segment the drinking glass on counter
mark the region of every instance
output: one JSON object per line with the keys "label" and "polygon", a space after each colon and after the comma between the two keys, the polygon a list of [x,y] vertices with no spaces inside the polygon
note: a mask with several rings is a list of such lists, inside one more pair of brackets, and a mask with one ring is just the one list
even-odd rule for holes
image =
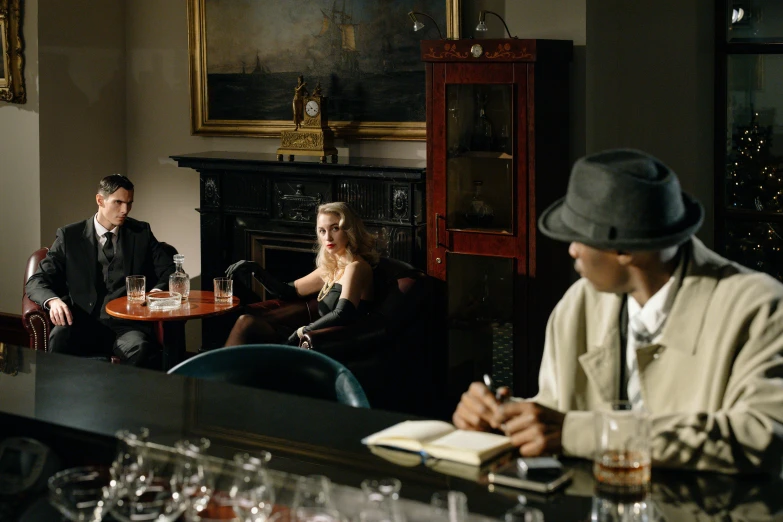
{"label": "drinking glass on counter", "polygon": [[68,520],[82,522],[100,522],[113,506],[116,498],[115,491],[112,485],[112,477],[109,469],[105,467],[79,467],[60,471],[48,479],[49,502]]}
{"label": "drinking glass on counter", "polygon": [[593,498],[591,510],[590,520],[597,522],[655,522],[665,520],[653,501],[649,493],[644,491],[637,494],[628,494],[616,495],[598,490]]}
{"label": "drinking glass on counter", "polygon": [[320,475],[311,475],[298,477],[293,501],[290,509],[292,522],[338,522],[342,520],[340,513],[336,510],[332,497],[332,484],[328,477]]}
{"label": "drinking glass on counter", "polygon": [[195,518],[207,507],[214,484],[214,473],[206,459],[205,452],[210,446],[209,439],[202,438],[195,440],[181,440],[176,442],[174,446],[175,451],[180,455],[175,471],[175,477],[178,493],[188,500],[185,509],[185,517],[189,520]]}
{"label": "drinking glass on counter", "polygon": [[237,453],[231,461],[222,461],[206,462],[207,476],[204,485],[204,497],[207,502],[202,501],[199,509],[190,509],[186,514],[185,520],[199,522],[225,521],[240,522],[266,522],[275,519],[270,516],[275,504],[275,491],[265,463],[271,459],[271,453],[262,450],[252,455],[245,453]]}
{"label": "drinking glass on counter", "polygon": [[528,506],[524,503],[520,503],[506,512],[504,516],[504,522],[545,522],[544,516],[542,511],[536,508]]}
{"label": "drinking glass on counter", "polygon": [[[149,429],[142,427],[138,431],[122,430],[115,433],[118,440],[118,452],[110,470],[115,481],[115,487],[122,490],[129,488],[143,491],[145,483],[148,479],[148,472],[145,467],[146,442],[149,435]],[[119,494],[125,494],[123,490]]]}
{"label": "drinking glass on counter", "polygon": [[267,451],[261,458],[253,456],[247,453],[238,453],[233,460],[233,478],[229,496],[235,513],[242,521],[262,522],[266,521],[274,508],[275,498],[273,485],[264,464],[272,457]]}
{"label": "drinking glass on counter", "polygon": [[217,304],[231,304],[233,295],[233,281],[231,278],[223,277],[218,277],[213,279],[214,291],[214,302]]}
{"label": "drinking glass on counter", "polygon": [[378,480],[367,479],[361,482],[361,488],[365,495],[365,505],[359,515],[359,522],[404,522],[405,518],[399,505],[399,493],[401,489],[401,483],[398,479],[392,478],[385,478]]}
{"label": "drinking glass on counter", "polygon": [[650,424],[648,413],[643,410],[633,409],[630,401],[612,401],[609,410],[598,412],[595,425],[597,449],[593,469],[599,488],[620,493],[644,490],[649,486],[651,471]]}
{"label": "drinking glass on counter", "polygon": [[191,453],[185,454],[174,448],[151,443],[133,440],[126,443],[138,458],[126,460],[127,465],[118,468],[120,477],[127,481],[111,511],[112,516],[121,522],[134,522],[144,520],[160,522],[174,522],[185,512],[190,500],[188,493],[192,491],[193,479],[192,470],[198,468],[195,462],[195,455]]}
{"label": "drinking glass on counter", "polygon": [[140,304],[145,302],[146,284],[146,277],[143,275],[131,275],[126,277],[126,287],[127,299],[129,303],[136,303]]}
{"label": "drinking glass on counter", "polygon": [[431,505],[434,509],[433,520],[448,522],[466,522],[468,519],[468,502],[466,494],[460,491],[448,490],[434,493],[431,498]]}

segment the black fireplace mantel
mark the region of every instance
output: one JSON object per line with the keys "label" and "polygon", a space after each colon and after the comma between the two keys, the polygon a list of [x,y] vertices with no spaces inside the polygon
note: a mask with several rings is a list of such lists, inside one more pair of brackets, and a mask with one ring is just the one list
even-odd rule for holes
{"label": "black fireplace mantel", "polygon": [[[241,259],[258,259],[258,251],[285,248],[292,244],[302,245],[315,240],[315,213],[319,204],[332,201],[345,201],[358,213],[367,227],[377,238],[376,247],[382,255],[402,260],[422,269],[426,268],[425,199],[426,161],[383,158],[342,158],[336,163],[321,163],[315,158],[303,158],[292,162],[278,161],[275,154],[215,151],[171,156],[180,166],[196,170],[200,177],[200,212],[202,288],[207,289],[213,278],[222,275],[229,264]],[[305,273],[279,274],[281,278],[300,277]],[[219,343],[219,334],[209,343],[205,327],[205,344]]]}
{"label": "black fireplace mantel", "polygon": [[211,151],[170,156],[182,167],[189,167],[200,171],[230,168],[235,171],[258,171],[259,167],[272,171],[310,175],[343,176],[354,176],[372,178],[384,178],[391,177],[395,179],[423,180],[426,169],[426,159],[414,160],[384,158],[340,157],[337,163],[320,163],[317,158],[302,157],[293,162],[276,160],[276,154],[268,153]]}

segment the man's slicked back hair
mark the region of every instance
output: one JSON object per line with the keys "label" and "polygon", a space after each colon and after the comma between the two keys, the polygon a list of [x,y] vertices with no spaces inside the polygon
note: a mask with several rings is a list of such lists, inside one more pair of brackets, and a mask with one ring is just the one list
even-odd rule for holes
{"label": "man's slicked back hair", "polygon": [[98,193],[105,197],[109,196],[121,188],[130,191],[134,190],[134,184],[126,177],[120,174],[113,174],[102,178],[99,184]]}

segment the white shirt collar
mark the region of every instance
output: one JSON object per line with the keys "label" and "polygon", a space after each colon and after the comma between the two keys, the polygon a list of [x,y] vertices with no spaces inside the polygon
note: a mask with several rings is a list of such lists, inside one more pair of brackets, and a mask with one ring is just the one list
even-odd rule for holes
{"label": "white shirt collar", "polygon": [[94,217],[94,225],[97,236],[100,238],[104,237],[106,232],[112,232],[116,235],[119,227],[113,227],[112,229],[108,229],[101,225],[97,219],[97,212]]}
{"label": "white shirt collar", "polygon": [[629,322],[634,321],[640,322],[648,332],[654,332],[658,331],[667,318],[673,304],[676,293],[679,286],[679,282],[674,282],[682,279],[682,272],[684,269],[684,256],[681,252],[678,264],[669,280],[647,301],[643,307],[629,294],[627,302]]}

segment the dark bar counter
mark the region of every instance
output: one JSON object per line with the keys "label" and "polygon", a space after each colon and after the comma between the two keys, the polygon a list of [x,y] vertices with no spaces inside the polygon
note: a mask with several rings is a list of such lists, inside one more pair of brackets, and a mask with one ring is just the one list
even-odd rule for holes
{"label": "dark bar counter", "polygon": [[[423,465],[402,467],[376,455],[359,442],[363,437],[411,417],[404,414],[353,408],[320,400],[183,377],[5,345],[5,365],[0,370],[0,440],[10,436],[29,436],[49,445],[61,459],[63,467],[95,463],[108,464],[114,455],[116,430],[148,427],[151,441],[169,445],[181,438],[206,437],[212,441],[211,453],[225,458],[240,450],[264,449],[272,452],[271,468],[295,474],[326,474],[336,483],[357,487],[364,478],[396,477],[402,481],[402,497],[427,502],[433,492],[446,489],[460,490],[468,494],[470,512],[498,518],[517,503],[519,493],[525,495],[528,503],[542,510],[547,521],[590,520],[593,512],[616,500],[595,495],[589,462],[565,461],[576,470],[573,483],[562,492],[547,496],[506,489],[491,491],[475,468],[452,466],[443,474]],[[649,500],[662,520],[723,519],[758,520],[783,518],[783,479],[758,476],[731,476],[655,469]]]}

